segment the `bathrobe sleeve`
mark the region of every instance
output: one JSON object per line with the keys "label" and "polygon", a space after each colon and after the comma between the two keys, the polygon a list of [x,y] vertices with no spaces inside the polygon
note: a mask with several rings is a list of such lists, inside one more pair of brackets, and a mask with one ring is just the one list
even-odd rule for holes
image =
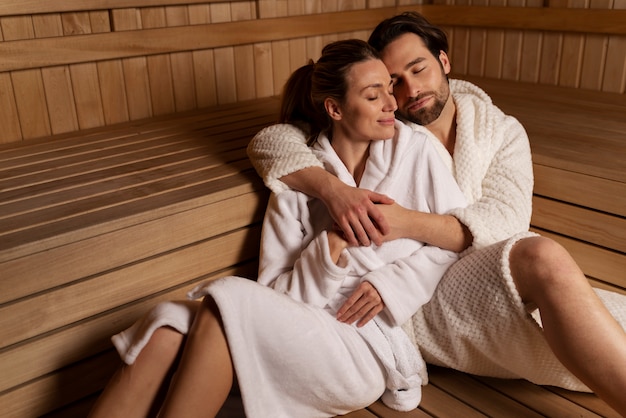
{"label": "bathrobe sleeve", "polygon": [[410,319],[417,310],[431,299],[440,280],[448,269],[459,258],[456,253],[431,246],[425,246],[408,257],[401,258],[376,270],[370,272],[363,276],[362,280],[372,283],[385,303],[385,312],[392,326],[400,326]]}
{"label": "bathrobe sleeve", "polygon": [[320,307],[324,307],[330,299],[337,293],[349,271],[345,249],[340,258],[339,265],[335,264],[330,256],[327,234],[324,230],[311,240],[315,232],[306,220],[310,218],[307,202],[310,199],[300,192],[286,191],[278,195],[272,194],[266,211],[263,228],[258,282],[288,295],[296,300]]}
{"label": "bathrobe sleeve", "polygon": [[[533,176],[531,152],[527,135],[523,127],[515,118],[500,113],[493,134],[497,139],[492,142],[495,146],[489,165],[483,177],[479,179],[471,179],[478,174],[470,171],[464,173],[456,172],[460,183],[473,181],[481,187],[479,197],[468,207],[455,210],[451,213],[469,228],[474,238],[473,247],[480,248],[508,238],[515,234],[529,229],[532,207]],[[462,164],[456,166],[462,170]]]}
{"label": "bathrobe sleeve", "polygon": [[457,133],[453,164],[450,156],[440,143],[438,149],[454,168],[453,172],[461,189],[469,200],[469,206],[451,213],[470,229],[474,239],[472,248],[480,248],[505,239],[517,233],[528,230],[531,214],[533,179],[531,152],[527,133],[519,121],[514,117],[506,114],[494,104],[488,94],[479,87],[469,82],[452,79],[449,84],[457,107],[456,129]]}
{"label": "bathrobe sleeve", "polygon": [[[437,285],[447,270],[459,258],[457,253],[432,246],[423,245],[406,257],[398,258],[387,264],[364,275],[362,279],[370,282],[375,286],[385,303],[387,315],[393,325],[402,325],[424,304],[430,300]],[[410,208],[432,213],[445,214],[457,208],[467,206],[467,201],[452,175],[430,143],[421,140],[422,146],[417,161],[408,160],[403,163],[403,170],[413,176],[411,183],[412,195],[424,197],[425,201]],[[398,252],[395,248],[407,245],[415,245],[414,241],[401,239],[384,244],[379,250],[386,257],[385,253],[389,253],[388,257],[393,260],[393,254]],[[406,182],[401,182],[397,187],[406,186]],[[419,139],[413,139],[415,144]]]}
{"label": "bathrobe sleeve", "polygon": [[249,144],[247,150],[248,156],[257,172],[263,179],[266,186],[276,194],[289,189],[287,185],[278,179],[284,176],[309,167],[324,167],[306,144],[306,134],[296,126],[289,124],[278,124],[265,128],[256,134]]}

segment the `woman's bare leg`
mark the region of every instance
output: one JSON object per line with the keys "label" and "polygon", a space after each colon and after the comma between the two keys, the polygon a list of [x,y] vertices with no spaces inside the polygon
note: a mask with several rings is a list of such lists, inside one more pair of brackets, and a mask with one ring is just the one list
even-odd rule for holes
{"label": "woman's bare leg", "polygon": [[599,396],[620,413],[626,417],[626,397],[623,392],[626,387],[626,333],[605,307],[595,293],[583,273],[566,250],[554,241],[541,237],[534,237],[521,240],[513,248],[510,255],[511,272],[523,301],[535,303],[539,309],[546,339],[558,359],[576,376]]}
{"label": "woman's bare leg", "polygon": [[176,373],[160,414],[160,418],[175,417],[213,417],[217,414],[227,398],[233,383],[234,372],[228,344],[224,333],[219,311],[212,298],[206,297],[198,311],[186,342],[180,364]]}
{"label": "woman's bare leg", "polygon": [[169,374],[180,352],[184,336],[172,329],[163,327],[156,330],[149,342],[143,349],[133,365],[123,365],[115,374],[97,401],[89,416],[93,418],[115,418],[142,417],[149,416],[154,409],[160,391],[168,382]]}

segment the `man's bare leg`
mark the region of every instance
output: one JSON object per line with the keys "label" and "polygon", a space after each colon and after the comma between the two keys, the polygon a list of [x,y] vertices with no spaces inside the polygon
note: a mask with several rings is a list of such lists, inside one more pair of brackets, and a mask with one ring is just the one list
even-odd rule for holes
{"label": "man's bare leg", "polygon": [[523,301],[535,303],[539,309],[546,339],[558,359],[576,376],[599,396],[620,413],[626,417],[626,397],[623,392],[626,387],[626,332],[612,316],[594,292],[583,273],[566,250],[554,241],[541,237],[522,239],[513,248],[510,255],[511,272]]}

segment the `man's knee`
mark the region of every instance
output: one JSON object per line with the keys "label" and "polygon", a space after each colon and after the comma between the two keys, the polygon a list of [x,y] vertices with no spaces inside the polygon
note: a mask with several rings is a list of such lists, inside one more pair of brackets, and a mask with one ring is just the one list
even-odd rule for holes
{"label": "man's knee", "polygon": [[565,248],[553,240],[545,237],[532,237],[521,240],[515,244],[510,253],[510,265],[513,278],[523,299],[531,297],[536,292],[544,292],[549,289],[553,290],[562,285],[567,285],[569,281],[581,276],[577,265]]}

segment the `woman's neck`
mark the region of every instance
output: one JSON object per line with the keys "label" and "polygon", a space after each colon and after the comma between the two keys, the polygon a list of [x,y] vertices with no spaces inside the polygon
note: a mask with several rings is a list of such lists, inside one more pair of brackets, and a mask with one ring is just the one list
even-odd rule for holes
{"label": "woman's neck", "polygon": [[369,146],[371,141],[354,141],[340,134],[334,134],[331,143],[333,148],[346,167],[349,172],[353,177],[357,185],[359,184],[364,171],[369,154]]}

